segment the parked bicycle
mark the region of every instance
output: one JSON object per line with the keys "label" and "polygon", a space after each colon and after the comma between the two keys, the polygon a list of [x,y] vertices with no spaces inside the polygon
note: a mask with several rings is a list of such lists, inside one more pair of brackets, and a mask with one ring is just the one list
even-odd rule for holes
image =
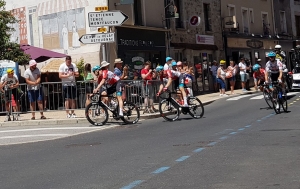
{"label": "parked bicycle", "polygon": [[[202,103],[198,98],[193,96],[189,96],[187,97],[188,107],[184,107],[182,103],[171,96],[174,94],[177,95],[181,95],[181,93],[176,92],[172,92],[168,90],[166,92],[161,94],[160,96],[161,100],[159,104],[159,111],[161,115],[165,120],[170,121],[174,121],[178,119],[180,114],[180,113],[187,114],[189,113],[193,118],[198,119],[203,117],[204,113],[204,108]],[[162,97],[166,94],[167,97]]]}
{"label": "parked bicycle", "polygon": [[[129,124],[134,124],[138,122],[140,117],[140,113],[139,110],[135,104],[129,101],[125,100],[124,99],[123,105],[124,103],[123,112],[124,116],[120,117],[118,114],[119,106],[118,101],[115,95],[102,95],[99,93],[95,94],[92,94],[90,98],[92,102],[85,108],[85,114],[88,121],[92,124],[96,126],[101,126],[107,123],[108,119],[110,115],[108,112],[109,110],[112,114],[111,115],[115,120],[119,120],[121,119],[124,123]],[[108,102],[107,104],[102,101],[103,98],[108,98]]]}

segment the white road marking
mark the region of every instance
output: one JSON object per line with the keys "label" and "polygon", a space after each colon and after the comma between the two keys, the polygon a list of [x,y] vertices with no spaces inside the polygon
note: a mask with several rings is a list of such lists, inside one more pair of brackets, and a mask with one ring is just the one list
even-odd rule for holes
{"label": "white road marking", "polygon": [[22,138],[27,138],[31,137],[29,138],[36,137],[47,137],[51,136],[49,137],[65,136],[69,136],[69,134],[38,134],[36,135],[26,135],[10,136],[0,137],[0,139],[7,139]]}
{"label": "white road marking", "polygon": [[247,95],[242,95],[235,97],[233,97],[226,100],[229,101],[237,100],[251,96],[253,96],[253,94],[249,94]]}
{"label": "white road marking", "polygon": [[259,95],[251,98],[249,99],[252,100],[263,99],[265,97],[263,95]]}

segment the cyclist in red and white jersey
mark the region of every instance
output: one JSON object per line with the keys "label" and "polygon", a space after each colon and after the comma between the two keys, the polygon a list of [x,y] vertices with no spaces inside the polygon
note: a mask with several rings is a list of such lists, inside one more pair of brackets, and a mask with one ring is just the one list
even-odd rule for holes
{"label": "cyclist in red and white jersey", "polygon": [[[265,81],[265,70],[262,68],[261,67],[259,64],[255,64],[252,69],[253,69],[253,77],[255,86],[254,86],[256,91],[258,91],[258,86],[262,86],[260,85],[263,84]],[[262,91],[262,87],[260,87],[261,92]]]}
{"label": "cyclist in red and white jersey", "polygon": [[171,87],[171,85],[174,80],[174,88],[176,91],[179,87],[179,89],[181,92],[183,98],[184,104],[183,106],[188,106],[187,101],[187,96],[184,88],[185,84],[185,74],[184,74],[177,70],[177,64],[174,60],[172,63],[172,70],[164,70],[164,73],[160,75],[160,79],[163,84],[163,78],[167,78],[168,80],[167,84],[163,87],[160,87],[160,89],[158,93],[156,94],[158,95],[163,91],[167,90],[170,85]]}
{"label": "cyclist in red and white jersey", "polygon": [[[96,93],[100,90],[101,95],[109,95],[114,93],[115,91],[119,105],[119,116],[122,117],[123,117],[123,109],[122,90],[122,84],[120,78],[112,72],[108,70],[109,63],[105,61],[102,61],[100,65],[100,70],[98,80],[98,85],[94,90],[93,92]],[[105,89],[100,87],[104,86],[107,88]]]}

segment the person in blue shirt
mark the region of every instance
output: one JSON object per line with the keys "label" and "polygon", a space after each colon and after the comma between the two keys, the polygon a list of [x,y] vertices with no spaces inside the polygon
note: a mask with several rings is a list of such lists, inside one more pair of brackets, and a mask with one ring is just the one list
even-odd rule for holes
{"label": "person in blue shirt", "polygon": [[123,61],[119,58],[117,59],[115,59],[114,65],[115,63],[114,70],[114,74],[118,76],[121,80],[123,80],[127,79],[128,75],[127,77],[128,73],[128,67],[126,66],[125,65],[122,71],[122,69]]}

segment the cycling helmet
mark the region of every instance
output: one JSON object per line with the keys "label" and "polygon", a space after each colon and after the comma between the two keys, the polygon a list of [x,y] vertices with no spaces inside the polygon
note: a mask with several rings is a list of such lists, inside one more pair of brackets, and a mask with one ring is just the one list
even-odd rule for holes
{"label": "cycling helmet", "polygon": [[166,62],[170,61],[171,60],[173,59],[170,57],[166,57]]}
{"label": "cycling helmet", "polygon": [[179,60],[177,63],[177,66],[181,66],[182,64],[181,60],[180,62]]}
{"label": "cycling helmet", "polygon": [[14,72],[15,71],[11,68],[9,68],[6,70],[7,74],[13,74]]}
{"label": "cycling helmet", "polygon": [[156,71],[158,72],[163,71],[164,67],[160,65],[156,67]]}
{"label": "cycling helmet", "polygon": [[225,65],[226,61],[225,60],[221,60],[220,63],[220,65]]}
{"label": "cycling helmet", "polygon": [[276,57],[276,53],[274,52],[269,52],[268,55],[268,57]]}
{"label": "cycling helmet", "polygon": [[281,45],[275,45],[275,49],[281,49]]}
{"label": "cycling helmet", "polygon": [[172,66],[177,66],[177,65],[176,61],[173,61],[172,64]]}
{"label": "cycling helmet", "polygon": [[93,67],[92,70],[94,73],[96,70],[100,70],[100,66],[98,65],[97,65]]}
{"label": "cycling helmet", "polygon": [[259,64],[255,64],[253,67],[253,71],[258,71],[259,70],[261,66]]}

